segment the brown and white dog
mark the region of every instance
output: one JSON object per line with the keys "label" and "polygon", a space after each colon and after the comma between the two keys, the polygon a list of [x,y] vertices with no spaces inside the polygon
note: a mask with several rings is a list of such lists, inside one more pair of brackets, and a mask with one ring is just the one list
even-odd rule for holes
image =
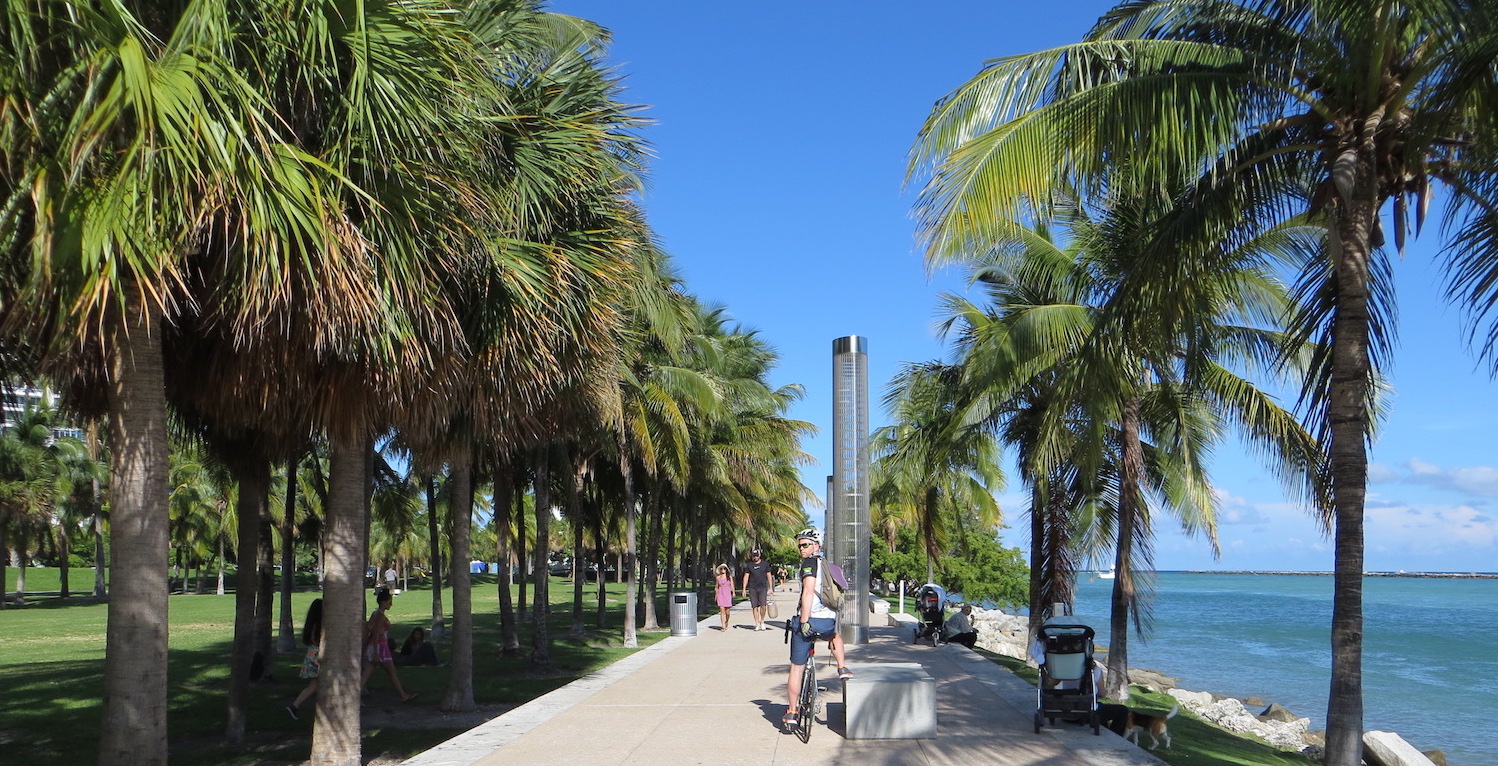
{"label": "brown and white dog", "polygon": [[1130,740],[1139,747],[1141,732],[1150,734],[1152,741],[1152,750],[1157,748],[1163,738],[1167,750],[1172,748],[1167,721],[1178,713],[1180,705],[1176,704],[1169,712],[1162,716],[1146,714],[1132,709],[1128,710],[1125,725],[1125,739]]}

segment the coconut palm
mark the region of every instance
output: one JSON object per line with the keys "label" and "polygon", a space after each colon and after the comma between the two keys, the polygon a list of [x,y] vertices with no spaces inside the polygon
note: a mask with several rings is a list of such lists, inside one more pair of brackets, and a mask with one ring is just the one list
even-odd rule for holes
{"label": "coconut palm", "polygon": [[[1204,532],[1213,546],[1212,497],[1203,460],[1230,421],[1270,454],[1272,467],[1313,497],[1317,446],[1291,416],[1225,363],[1251,369],[1280,345],[1279,335],[1247,320],[1273,320],[1285,315],[1286,291],[1261,273],[1262,252],[1284,249],[1309,231],[1303,227],[1273,230],[1216,262],[1238,264],[1235,270],[1207,275],[1185,273],[1177,282],[1185,287],[1156,292],[1140,288],[1139,271],[1164,270],[1149,263],[1156,230],[1175,232],[1150,211],[1180,212],[1168,205],[1152,208],[1150,194],[1132,193],[1103,208],[1097,221],[1073,205],[1057,209],[1071,246],[1056,245],[1048,228],[1020,233],[986,259],[975,275],[992,291],[996,317],[956,298],[950,299],[976,402],[991,399],[1007,436],[1020,446],[1022,470],[1032,491],[1032,554],[1045,571],[1032,573],[1032,621],[1047,597],[1065,593],[1065,587],[1043,585],[1071,574],[1066,549],[1080,541],[1083,554],[1111,541],[1115,567],[1108,695],[1126,698],[1128,623],[1141,630],[1147,600],[1152,504],[1170,511],[1188,532]],[[1191,243],[1177,234],[1176,249],[1185,251]],[[1140,302],[1148,302],[1152,311],[1137,311]],[[968,416],[989,419],[980,409]]]}
{"label": "coconut palm", "polygon": [[880,481],[870,489],[871,502],[902,504],[913,506],[928,564],[928,580],[934,580],[934,570],[944,551],[953,550],[951,535],[960,531],[964,518],[972,513],[987,532],[996,532],[1003,516],[993,494],[1004,489],[1004,474],[999,464],[1000,446],[978,422],[968,422],[958,394],[963,371],[960,366],[929,363],[907,365],[892,379],[884,399],[894,423],[876,430],[871,440],[871,453],[880,464]]}
{"label": "coconut palm", "polygon": [[[1333,666],[1328,708],[1328,764],[1357,764],[1361,749],[1362,524],[1368,442],[1374,418],[1374,371],[1392,328],[1379,323],[1376,258],[1387,237],[1380,213],[1391,208],[1392,242],[1402,248],[1410,230],[1420,231],[1435,181],[1448,185],[1452,246],[1443,253],[1452,278],[1449,294],[1484,315],[1495,302],[1492,165],[1494,80],[1490,73],[1495,8],[1485,1],[1358,2],[1350,0],[1241,0],[1237,2],[1140,2],[1123,3],[1078,44],[996,62],[940,104],[925,127],[919,165],[940,156],[943,165],[923,202],[934,251],[962,248],[962,242],[1015,218],[1025,201],[1043,200],[1061,178],[1092,184],[1116,160],[1128,158],[1145,177],[1192,163],[1233,180],[1201,200],[1202,208],[1228,212],[1253,198],[1280,203],[1257,208],[1273,221],[1306,211],[1324,221],[1329,233],[1326,289],[1320,309],[1306,314],[1329,339],[1323,372],[1311,377],[1316,419],[1328,437],[1336,555],[1332,628]],[[1485,353],[1492,356],[1498,326],[1476,334]]]}

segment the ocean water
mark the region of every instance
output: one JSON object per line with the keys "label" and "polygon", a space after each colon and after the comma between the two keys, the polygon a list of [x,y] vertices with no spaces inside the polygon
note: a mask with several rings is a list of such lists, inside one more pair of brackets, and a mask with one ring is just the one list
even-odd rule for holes
{"label": "ocean water", "polygon": [[[1365,730],[1394,731],[1420,750],[1445,750],[1452,766],[1498,766],[1498,739],[1493,736],[1498,705],[1498,579],[1370,577],[1364,581],[1364,659],[1363,674]],[[1144,638],[1130,632],[1130,666],[1155,670],[1180,679],[1180,687],[1240,698],[1256,696],[1312,719],[1312,728],[1324,729],[1329,683],[1332,576],[1227,574],[1166,572],[1157,574],[1151,632]],[[1108,644],[1108,605],[1112,581],[1081,575],[1078,584],[1077,616],[1097,630],[1099,643]]]}

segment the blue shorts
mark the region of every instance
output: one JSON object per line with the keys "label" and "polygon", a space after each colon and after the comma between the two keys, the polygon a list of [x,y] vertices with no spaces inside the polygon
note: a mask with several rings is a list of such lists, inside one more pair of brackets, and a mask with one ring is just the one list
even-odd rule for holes
{"label": "blue shorts", "polygon": [[813,617],[809,622],[815,634],[810,638],[802,635],[799,631],[796,618],[791,619],[792,627],[790,645],[790,661],[792,665],[803,666],[808,662],[813,642],[818,639],[828,640],[836,636],[836,618],[817,618]]}

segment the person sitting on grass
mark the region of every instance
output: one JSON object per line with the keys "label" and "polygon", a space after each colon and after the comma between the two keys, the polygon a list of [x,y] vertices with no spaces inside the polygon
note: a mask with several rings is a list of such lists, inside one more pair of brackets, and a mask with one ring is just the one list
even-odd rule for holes
{"label": "person sitting on grass", "polygon": [[960,610],[953,616],[945,620],[943,627],[944,640],[949,643],[955,643],[971,649],[975,646],[978,636],[978,631],[971,621],[970,617],[973,608],[971,604],[963,604]]}
{"label": "person sitting on grass", "polygon": [[396,666],[425,665],[439,665],[434,646],[427,639],[427,633],[422,627],[417,627],[412,630],[394,658]]}

